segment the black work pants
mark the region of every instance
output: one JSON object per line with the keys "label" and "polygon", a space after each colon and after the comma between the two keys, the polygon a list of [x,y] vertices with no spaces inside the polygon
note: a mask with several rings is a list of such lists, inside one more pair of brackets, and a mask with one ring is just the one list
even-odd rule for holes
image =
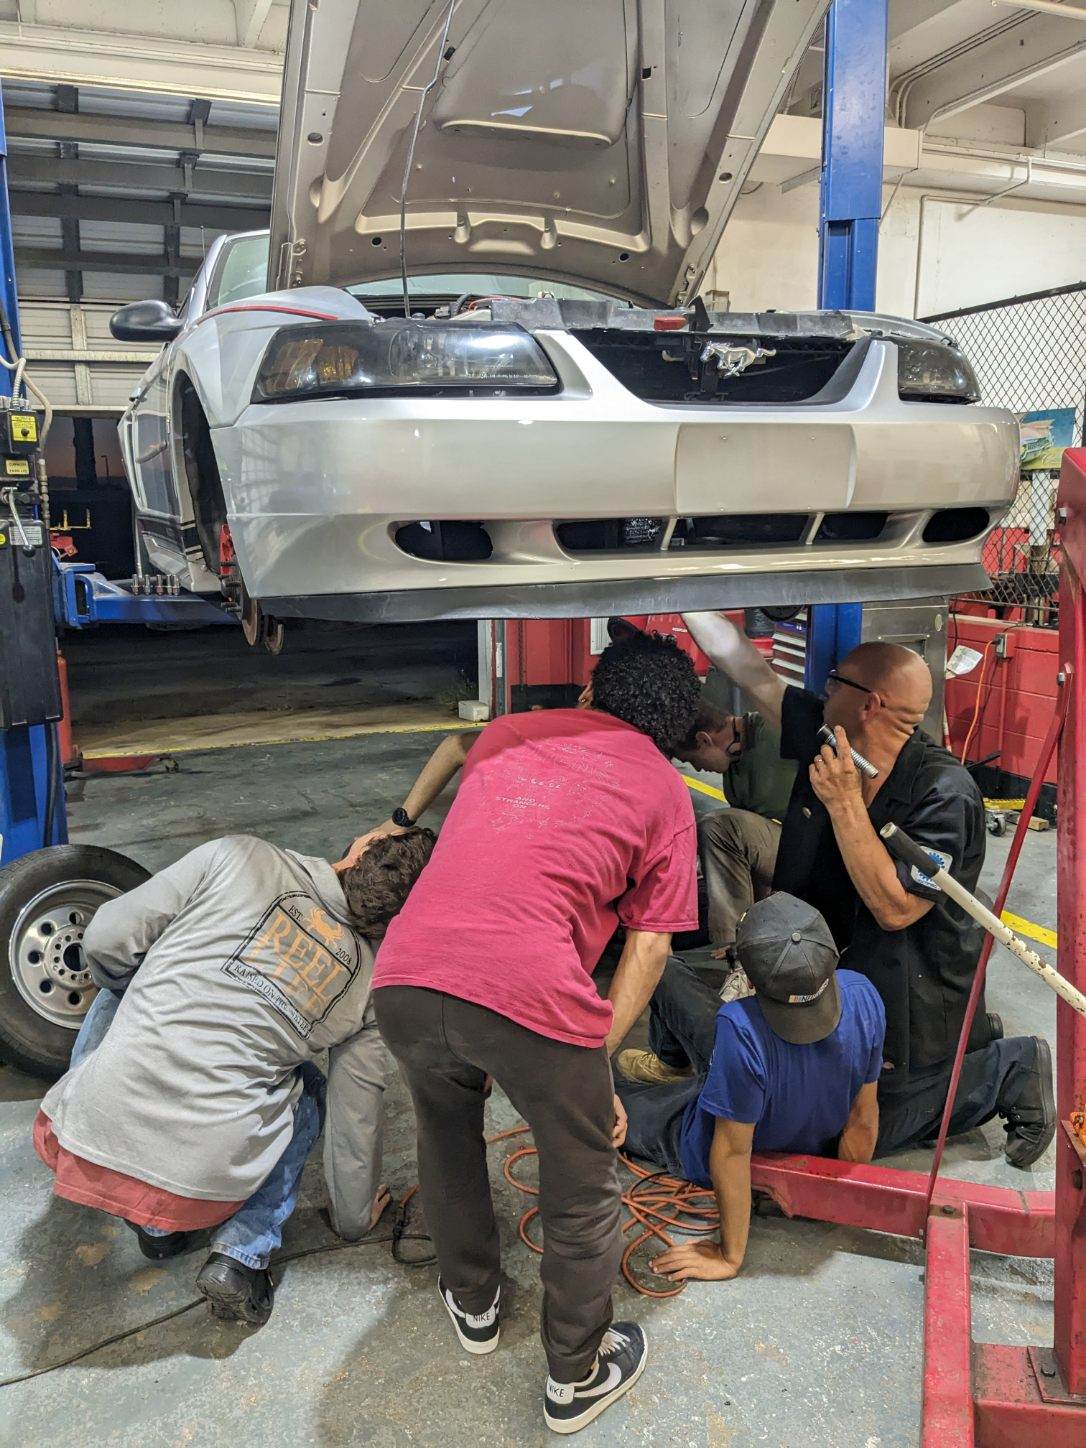
{"label": "black work pants", "polygon": [[614,1104],[610,1065],[605,1049],[579,1047],[541,1036],[496,1013],[444,993],[414,987],[385,986],[374,991],[378,1024],[387,1045],[399,1063],[415,1104],[420,1191],[443,1282],[467,1313],[482,1313],[491,1305],[499,1284],[500,1252],[489,1183],[483,1127],[485,1077],[492,1075],[531,1128],[539,1159],[539,1202],[544,1247],[541,1270],[544,1293],[541,1333],[551,1376],[560,1383],[578,1381],[589,1373],[612,1317],[611,1295],[621,1256],[619,1179],[612,1139]]}
{"label": "black work pants", "polygon": [[[952,1136],[974,1129],[1001,1113],[1001,1102],[1014,1100],[1018,1085],[1033,1068],[1035,1048],[1032,1037],[1013,1037],[996,1040],[982,1049],[968,1052],[964,1058],[948,1134]],[[884,1079],[879,1086],[879,1130],[875,1156],[933,1141],[937,1138],[950,1080],[950,1062],[929,1072],[915,1073],[899,1082]]]}

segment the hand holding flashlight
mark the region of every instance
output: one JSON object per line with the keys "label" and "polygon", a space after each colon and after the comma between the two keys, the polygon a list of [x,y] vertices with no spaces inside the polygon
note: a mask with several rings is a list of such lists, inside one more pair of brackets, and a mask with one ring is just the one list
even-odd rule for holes
{"label": "hand holding flashlight", "polygon": [[[878,777],[880,770],[854,748],[850,747],[851,757],[858,771],[868,779],[873,779]],[[829,745],[837,753],[837,741],[833,732],[828,726],[824,725],[818,730],[818,738],[821,744]]]}

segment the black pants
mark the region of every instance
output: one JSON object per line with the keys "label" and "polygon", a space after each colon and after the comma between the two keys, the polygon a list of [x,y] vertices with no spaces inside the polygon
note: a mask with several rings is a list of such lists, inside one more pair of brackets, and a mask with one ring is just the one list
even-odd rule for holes
{"label": "black pants", "polygon": [[612,1317],[611,1293],[621,1258],[619,1178],[612,1136],[614,1109],[610,1066],[605,1049],[573,1046],[537,1034],[494,1012],[437,991],[390,985],[374,991],[380,1032],[400,1065],[413,1099],[417,1121],[420,1192],[444,1283],[467,1313],[481,1313],[490,1307],[499,1284],[500,1253],[489,1183],[483,1127],[485,1076],[492,1075],[531,1128],[539,1157],[540,1208],[544,1249],[540,1270],[544,1291],[541,1332],[551,1377],[567,1384],[588,1374]]}
{"label": "black pants", "polygon": [[[1012,1101],[1034,1065],[1036,1048],[1032,1037],[1011,1037],[992,1042],[983,1048],[965,1054],[948,1135],[962,1134],[991,1120],[1004,1109],[1002,1103]],[[900,1083],[885,1078],[879,1085],[879,1131],[876,1156],[937,1139],[949,1083],[950,1066],[948,1062],[929,1072],[913,1074]]]}
{"label": "black pants", "polygon": [[649,1048],[668,1064],[676,1068],[693,1067],[694,1076],[677,1082],[657,1085],[617,1079],[615,1088],[628,1114],[628,1127],[625,1148],[631,1155],[667,1169],[672,1175],[685,1176],[679,1150],[683,1121],[688,1106],[699,1098],[714,1046],[716,1014],[720,1006],[718,993],[681,960],[670,958],[650,1003]]}

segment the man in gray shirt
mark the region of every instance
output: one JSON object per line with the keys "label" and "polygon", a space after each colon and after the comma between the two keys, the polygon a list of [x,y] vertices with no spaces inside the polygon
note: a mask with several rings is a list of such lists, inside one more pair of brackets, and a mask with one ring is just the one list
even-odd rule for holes
{"label": "man in gray shirt", "polygon": [[137,1231],[144,1254],[159,1259],[191,1248],[207,1228],[213,1228],[212,1250],[196,1281],[216,1315],[261,1324],[270,1316],[274,1289],[266,1266],[294,1207],[308,1151],[325,1125],[324,1163],[332,1226],[344,1238],[356,1240],[368,1231],[388,1198],[379,1181],[386,1059],[371,1005],[373,945],[399,910],[434,846],[432,831],[416,829],[391,837],[362,836],[337,864],[285,850],[250,836],[231,836],[202,845],[137,888],[101,906],[85,933],[83,949],[99,991],[77,1041],[69,1072],[46,1094],[34,1129],[35,1148],[54,1173],[56,1194],[121,1216]]}

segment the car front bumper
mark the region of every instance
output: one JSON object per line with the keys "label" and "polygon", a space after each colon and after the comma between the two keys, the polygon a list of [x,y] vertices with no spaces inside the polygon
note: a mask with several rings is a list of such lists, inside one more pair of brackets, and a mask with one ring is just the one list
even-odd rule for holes
{"label": "car front bumper", "polygon": [[[832,401],[787,405],[650,405],[621,386],[574,337],[549,332],[540,336],[563,381],[562,394],[547,398],[328,399],[248,406],[234,425],[213,432],[235,546],[249,593],[280,616],[365,619],[547,616],[931,596],[984,587],[980,536],[954,543],[925,543],[921,533],[934,510],[985,507],[994,525],[1013,501],[1018,471],[1017,426],[1007,412],[973,406],[901,402],[897,393],[895,346],[871,341],[846,390]],[[654,551],[568,552],[555,537],[554,522],[611,517],[754,516],[808,514],[812,522],[797,543]],[[416,520],[470,520],[484,524],[494,551],[484,562],[449,562],[415,558],[396,544],[396,527]],[[824,513],[883,512],[891,519],[878,541],[818,542],[817,521]]]}

